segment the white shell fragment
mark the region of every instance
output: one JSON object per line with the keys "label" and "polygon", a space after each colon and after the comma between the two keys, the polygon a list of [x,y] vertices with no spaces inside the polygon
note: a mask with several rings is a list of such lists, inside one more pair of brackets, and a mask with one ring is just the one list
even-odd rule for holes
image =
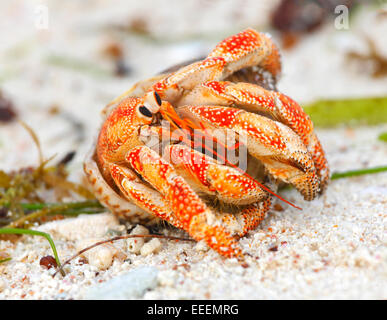
{"label": "white shell fragment", "polygon": [[[127,239],[126,244],[127,242],[127,250],[131,253],[139,254],[145,242],[145,238],[129,238],[131,239]],[[148,229],[141,225],[137,225],[131,232],[130,234],[133,235],[146,235],[150,234]]]}
{"label": "white shell fragment", "polygon": [[197,242],[194,248],[197,252],[205,252],[209,250],[209,248],[207,244],[206,245],[205,241],[201,240],[202,241]]}
{"label": "white shell fragment", "polygon": [[[81,255],[87,259],[88,263],[93,266],[94,266],[100,270],[104,270],[108,268],[112,265],[114,258],[116,257],[123,260],[126,256],[125,254],[111,243],[107,243],[95,247],[95,248],[88,250]],[[90,238],[88,239],[80,240],[77,244],[77,251],[81,250],[101,240],[96,238]]]}
{"label": "white shell fragment", "polygon": [[159,239],[155,238],[153,238],[148,242],[143,245],[140,251],[142,256],[144,256],[148,255],[152,253],[156,253],[160,250],[162,245]]}

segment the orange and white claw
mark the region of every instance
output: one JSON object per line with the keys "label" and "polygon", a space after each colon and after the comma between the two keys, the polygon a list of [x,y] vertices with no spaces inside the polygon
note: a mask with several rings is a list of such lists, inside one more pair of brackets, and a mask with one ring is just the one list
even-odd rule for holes
{"label": "orange and white claw", "polygon": [[187,106],[178,108],[178,113],[184,117],[188,118],[194,122],[205,124],[209,128],[218,128],[226,130],[231,130],[246,138],[249,153],[260,160],[264,164],[266,168],[275,178],[294,185],[303,195],[305,199],[312,200],[316,196],[319,189],[319,180],[317,176],[313,160],[305,146],[298,135],[285,125],[281,123],[260,115],[247,112],[243,110],[234,108],[219,106]]}
{"label": "orange and white claw", "polygon": [[310,144],[310,137],[313,132],[313,124],[309,117],[297,103],[289,97],[281,93],[273,91],[267,90],[257,85],[248,83],[233,83],[225,81],[209,81],[200,85],[182,100],[181,104],[188,105],[196,105],[200,104],[205,105],[221,105],[225,106],[233,104],[247,111],[266,114],[280,121],[288,126],[299,135],[306,146]]}
{"label": "orange and white claw", "polygon": [[322,146],[313,129],[313,124],[309,116],[304,111],[300,105],[289,97],[283,94],[276,92],[275,94],[281,102],[276,101],[276,105],[280,112],[282,121],[295,131],[301,138],[311,155],[313,159],[317,174],[320,179],[320,193],[324,190],[329,180],[329,169],[327,160]]}
{"label": "orange and white claw", "polygon": [[172,103],[179,99],[183,95],[184,91],[192,90],[194,87],[203,82],[211,80],[220,80],[222,75],[223,70],[226,63],[224,59],[220,57],[212,57],[189,65],[180,69],[176,72],[157,82],[151,87],[150,91],[156,91],[163,100],[166,100]]}
{"label": "orange and white claw", "polygon": [[155,152],[145,146],[140,146],[134,148],[127,153],[126,160],[138,174],[160,192],[175,216],[179,221],[181,228],[186,231],[197,241],[204,240],[209,246],[217,251],[222,255],[228,257],[235,257],[243,261],[243,256],[237,241],[225,228],[218,224],[215,214],[209,209],[182,177],[178,175],[170,163],[163,159]]}
{"label": "orange and white claw", "polygon": [[311,136],[310,142],[308,146],[308,149],[312,156],[315,164],[316,169],[321,181],[320,184],[320,193],[322,193],[325,189],[330,179],[330,172],[327,159],[326,158],[325,153],[321,144],[319,140],[315,134],[313,133]]}
{"label": "orange and white claw", "polygon": [[243,209],[239,212],[234,214],[222,214],[221,219],[223,224],[230,233],[239,237],[243,237],[248,232],[257,228],[259,224],[263,221],[266,215],[270,208],[272,201],[271,197],[269,197],[262,201],[249,205]]}
{"label": "orange and white claw", "polygon": [[240,262],[244,262],[244,256],[236,238],[233,237],[231,233],[227,229],[227,227],[222,226],[220,219],[211,212],[208,211],[207,213],[202,213],[198,215],[192,217],[188,231],[191,236],[197,241],[204,240],[210,248],[214,249],[220,254],[225,257],[230,258],[237,258]]}
{"label": "orange and white claw", "polygon": [[281,71],[281,61],[279,51],[277,47],[269,35],[255,31],[254,29],[249,28],[235,35],[229,37],[220,42],[208,56],[209,57],[223,57],[227,63],[223,72],[222,79],[243,68],[255,66],[261,67],[271,73],[274,78],[277,79]]}
{"label": "orange and white claw", "polygon": [[212,158],[190,148],[182,145],[173,145],[167,146],[165,154],[174,166],[175,170],[187,180],[194,189],[216,197],[223,202],[238,205],[251,204],[251,203],[263,200],[269,196],[260,186],[256,181],[245,175],[233,168],[222,164]]}
{"label": "orange and white claw", "polygon": [[128,168],[114,164],[110,164],[110,172],[116,184],[119,188],[121,192],[130,202],[134,203],[139,207],[157,217],[168,222],[178,228],[182,228],[182,227],[178,219],[177,220],[172,211],[159,193],[153,189],[148,187],[137,177],[133,171]]}
{"label": "orange and white claw", "polygon": [[208,56],[206,59],[191,64],[182,68],[168,76],[156,82],[148,91],[157,91],[161,98],[175,104],[186,92],[190,91],[202,83],[209,81],[216,81],[225,79],[234,72],[244,68],[257,66],[270,73],[272,77],[276,80],[281,72],[281,65],[279,51],[277,47],[269,36],[251,29],[248,29],[220,42]]}
{"label": "orange and white claw", "polygon": [[102,175],[98,166],[94,159],[88,156],[84,164],[84,172],[85,172],[91,187],[96,197],[103,205],[111,210],[116,215],[124,219],[129,219],[135,223],[155,224],[159,219],[154,215],[149,213],[136,205],[132,202],[129,202],[113,189],[106,181]]}
{"label": "orange and white claw", "polygon": [[259,86],[248,83],[233,83],[225,81],[209,81],[198,86],[189,94],[184,97],[179,103],[183,105],[199,104],[206,105],[221,105],[225,106],[233,104],[246,110],[255,113],[266,114],[271,117],[278,120],[293,130],[301,139],[312,156],[317,173],[321,181],[320,191],[322,192],[329,179],[329,172],[328,165],[323,148],[314,132],[313,124],[310,118],[304,111],[300,105],[292,99],[284,94],[277,92],[267,90]]}

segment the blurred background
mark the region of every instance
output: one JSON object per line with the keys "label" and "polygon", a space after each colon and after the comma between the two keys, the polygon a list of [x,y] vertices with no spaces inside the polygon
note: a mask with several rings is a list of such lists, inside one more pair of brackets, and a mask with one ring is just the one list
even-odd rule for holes
{"label": "blurred background", "polygon": [[[114,1],[94,0],[74,1],[14,0],[0,2],[0,168],[4,170],[37,164],[38,154],[30,136],[15,119],[21,119],[33,128],[41,141],[45,158],[57,154],[57,159],[75,150],[76,156],[70,167],[75,174],[79,173],[84,155],[90,147],[100,124],[100,110],[111,100],[125,91],[137,81],[151,76],[175,64],[205,55],[221,40],[248,27],[270,33],[281,48],[283,71],[278,88],[303,105],[324,99],[382,97],[387,95],[387,1],[285,0],[170,0]],[[342,136],[342,131],[330,131],[322,135],[323,145],[325,137]],[[375,134],[385,131],[382,124]],[[326,138],[327,149],[330,140]]]}

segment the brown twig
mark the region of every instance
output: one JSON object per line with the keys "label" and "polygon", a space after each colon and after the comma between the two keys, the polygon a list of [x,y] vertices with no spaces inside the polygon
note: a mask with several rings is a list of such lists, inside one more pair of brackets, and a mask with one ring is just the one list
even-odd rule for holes
{"label": "brown twig", "polygon": [[114,241],[126,239],[131,238],[159,238],[171,240],[191,241],[193,242],[196,240],[189,238],[183,238],[171,236],[158,235],[154,234],[150,234],[148,235],[126,235],[114,237],[110,239],[102,241],[100,241],[79,251],[74,255],[64,262],[60,267],[53,275],[53,278],[59,272],[63,272],[63,267],[71,261],[85,252],[95,247],[106,243],[110,243]]}

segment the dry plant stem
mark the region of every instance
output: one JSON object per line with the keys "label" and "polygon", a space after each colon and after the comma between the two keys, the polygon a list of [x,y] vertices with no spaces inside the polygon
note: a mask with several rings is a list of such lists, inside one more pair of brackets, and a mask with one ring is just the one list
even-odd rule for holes
{"label": "dry plant stem", "polygon": [[61,205],[63,206],[59,206],[56,208],[45,208],[41,210],[36,211],[28,215],[22,217],[12,222],[8,225],[7,224],[6,228],[14,228],[22,226],[27,222],[31,222],[35,220],[48,214],[49,213],[62,211],[66,210],[66,205]]}
{"label": "dry plant stem", "polygon": [[119,236],[106,240],[97,242],[94,244],[81,250],[64,262],[59,268],[53,275],[53,278],[59,272],[61,272],[63,276],[62,270],[63,272],[63,267],[71,261],[83,253],[95,247],[106,243],[110,243],[116,241],[131,238],[160,238],[164,239],[173,240],[188,241],[195,242],[195,240],[190,238],[183,238],[171,236],[158,235],[152,234],[148,234],[150,235],[127,235]]}
{"label": "dry plant stem", "polygon": [[27,131],[30,135],[34,142],[38,150],[39,156],[39,162],[41,166],[44,163],[43,152],[42,152],[40,143],[39,139],[33,129],[23,121],[19,120],[19,122]]}

